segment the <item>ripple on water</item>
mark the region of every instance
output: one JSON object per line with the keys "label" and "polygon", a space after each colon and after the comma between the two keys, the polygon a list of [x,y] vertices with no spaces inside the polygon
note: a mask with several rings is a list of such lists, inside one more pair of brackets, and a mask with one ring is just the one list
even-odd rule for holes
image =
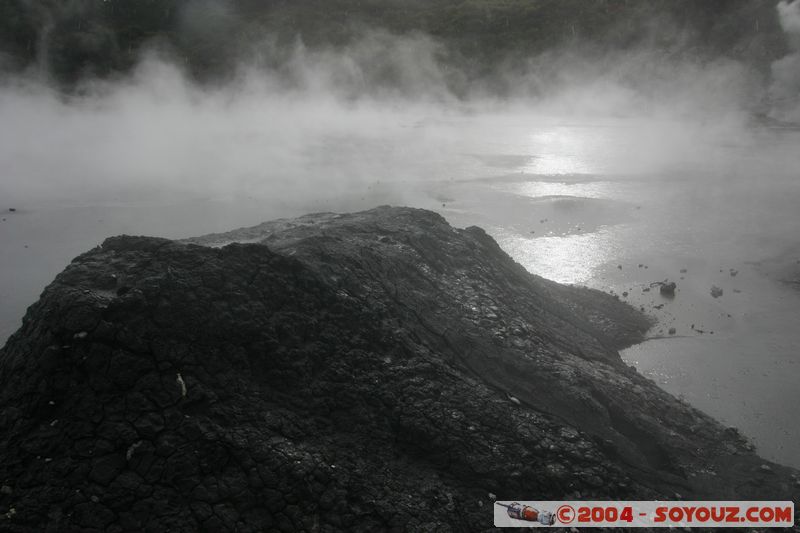
{"label": "ripple on water", "polygon": [[518,234],[499,231],[497,239],[503,249],[529,271],[555,281],[574,284],[585,283],[593,277],[600,266],[620,254],[620,243],[609,228],[602,228],[595,232],[582,234],[572,234],[564,236],[549,236],[534,238],[525,237]]}
{"label": "ripple on water", "polygon": [[521,182],[502,182],[494,184],[495,188],[518,195],[531,198],[554,197],[564,197],[569,196],[599,199],[605,199],[618,198],[617,187],[613,187],[611,182],[606,181],[586,182],[546,181],[525,181]]}

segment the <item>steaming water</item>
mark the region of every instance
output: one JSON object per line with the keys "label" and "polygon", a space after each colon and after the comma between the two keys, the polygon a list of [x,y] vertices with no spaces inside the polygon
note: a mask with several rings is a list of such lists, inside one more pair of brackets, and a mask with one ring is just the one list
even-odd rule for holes
{"label": "steaming water", "polygon": [[[753,130],[748,137],[695,139],[668,152],[675,159],[658,161],[648,156],[637,161],[642,124],[619,121],[600,125],[556,124],[521,135],[527,158],[507,161],[510,173],[480,182],[487,189],[474,194],[478,202],[462,206],[458,217],[476,212],[504,249],[534,273],[566,283],[575,283],[612,291],[659,319],[649,341],[622,352],[623,358],[672,393],[742,431],[757,444],[762,455],[800,467],[800,431],[797,424],[800,401],[800,294],[758,273],[757,262],[796,248],[800,228],[800,176],[795,151],[800,144],[800,132]],[[651,283],[669,278],[679,284],[675,299],[663,298]],[[723,288],[723,295],[716,299],[709,293],[712,286]],[[654,163],[642,168],[638,161]]]}
{"label": "steaming water", "polygon": [[[754,263],[795,246],[800,230],[799,132],[750,128],[744,136],[738,125],[664,120],[618,119],[576,123],[557,118],[509,113],[406,116],[402,110],[367,131],[324,129],[276,152],[262,130],[236,133],[235,152],[249,157],[263,149],[266,155],[243,166],[224,159],[230,130],[214,131],[206,142],[171,157],[199,159],[195,175],[176,180],[108,183],[97,177],[36,186],[36,177],[70,167],[78,175],[83,159],[48,160],[48,149],[32,155],[20,150],[2,152],[3,168],[26,178],[0,182],[3,200],[16,209],[0,225],[0,339],[16,329],[25,308],[72,257],[116,233],[151,234],[178,238],[256,224],[263,220],[321,210],[350,211],[385,203],[414,205],[439,211],[456,226],[481,225],[528,270],[548,278],[628,294],[626,299],[660,319],[652,340],[624,351],[623,357],[662,386],[728,424],[738,427],[759,446],[761,453],[780,462],[800,466],[800,431],[796,423],[800,401],[800,296],[788,288],[759,274]],[[677,297],[669,301],[647,287],[666,277],[679,283]],[[124,161],[127,157],[118,138],[99,136],[92,141]],[[724,290],[717,300],[709,294],[712,284]],[[144,149],[131,157],[145,158],[153,154]],[[208,150],[221,145],[211,160]]]}

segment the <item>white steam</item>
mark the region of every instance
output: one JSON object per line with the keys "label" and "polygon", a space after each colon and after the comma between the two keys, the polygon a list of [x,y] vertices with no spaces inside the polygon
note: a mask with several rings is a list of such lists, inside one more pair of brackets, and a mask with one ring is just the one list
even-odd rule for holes
{"label": "white steam", "polygon": [[[0,196],[13,203],[60,202],[74,203],[144,201],[154,198],[269,198],[291,203],[300,211],[326,207],[325,201],[383,192],[375,201],[411,202],[426,182],[477,176],[463,165],[464,153],[487,152],[487,136],[504,136],[503,121],[535,123],[555,117],[588,122],[598,117],[635,117],[643,127],[612,155],[623,163],[616,171],[658,172],[663,164],[683,159],[696,150],[696,139],[720,138],[735,143],[743,136],[744,108],[757,90],[746,69],[731,60],[707,64],[677,61],[648,52],[609,55],[587,59],[574,52],[551,53],[505,70],[497,78],[470,83],[447,67],[447,50],[437,41],[423,35],[399,36],[369,31],[360,41],[338,50],[311,50],[299,42],[279,65],[269,64],[276,52],[264,44],[227,84],[201,87],[190,81],[176,61],[150,52],[127,78],[109,82],[86,82],[76,96],[66,97],[35,79],[15,80],[0,87]],[[202,23],[186,15],[186,27],[202,32]],[[494,89],[502,83],[508,96],[498,98]]]}
{"label": "white steam", "polygon": [[800,1],[796,0],[790,1],[782,0],[777,6],[780,23],[782,28],[786,34],[792,52],[786,56],[774,62],[771,69],[772,75],[772,84],[769,91],[769,95],[773,103],[772,115],[776,118],[791,121],[800,121]]}
{"label": "white steam", "polygon": [[800,3],[794,0],[782,0],[777,6],[780,24],[784,31],[793,39],[800,38]]}

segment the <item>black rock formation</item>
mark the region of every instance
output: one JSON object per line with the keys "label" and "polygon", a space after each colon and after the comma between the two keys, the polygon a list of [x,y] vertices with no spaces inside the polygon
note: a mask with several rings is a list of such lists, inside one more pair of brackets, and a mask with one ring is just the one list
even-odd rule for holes
{"label": "black rock formation", "polygon": [[674,297],[677,286],[676,282],[671,282],[667,280],[660,283],[660,294],[666,296],[670,297]]}
{"label": "black rock formation", "polygon": [[471,531],[491,528],[493,499],[624,498],[635,499],[797,499],[791,469],[762,461],[738,434],[674,398],[624,364],[616,350],[639,339],[650,323],[635,310],[600,292],[556,284],[526,273],[479,228],[455,229],[434,212],[386,207],[350,215],[313,215],[183,242],[143,237],[115,237],[75,259],[42,294],[0,355],[0,531]]}

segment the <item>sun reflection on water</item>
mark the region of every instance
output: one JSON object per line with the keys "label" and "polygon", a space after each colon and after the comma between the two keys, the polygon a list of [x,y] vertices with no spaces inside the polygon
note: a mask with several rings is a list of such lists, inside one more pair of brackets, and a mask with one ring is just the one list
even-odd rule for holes
{"label": "sun reflection on water", "polygon": [[605,138],[593,128],[579,128],[567,126],[563,126],[536,132],[530,135],[528,141],[531,157],[528,162],[521,170],[528,174],[551,175],[592,174],[603,171],[601,163],[604,159],[602,155]]}
{"label": "sun reflection on water", "polygon": [[562,182],[558,181],[524,181],[526,182],[499,183],[494,186],[498,189],[515,194],[532,198],[570,196],[596,199],[607,198],[615,198],[610,182],[602,181]]}
{"label": "sun reflection on water", "polygon": [[593,170],[586,163],[585,159],[577,155],[571,154],[558,154],[552,153],[531,157],[527,165],[522,167],[522,171],[528,174],[547,175],[559,175],[588,174]]}
{"label": "sun reflection on water", "polygon": [[606,227],[592,233],[530,238],[511,233],[499,234],[497,239],[503,249],[530,272],[561,283],[580,284],[585,283],[592,279],[599,267],[621,253],[619,242]]}

